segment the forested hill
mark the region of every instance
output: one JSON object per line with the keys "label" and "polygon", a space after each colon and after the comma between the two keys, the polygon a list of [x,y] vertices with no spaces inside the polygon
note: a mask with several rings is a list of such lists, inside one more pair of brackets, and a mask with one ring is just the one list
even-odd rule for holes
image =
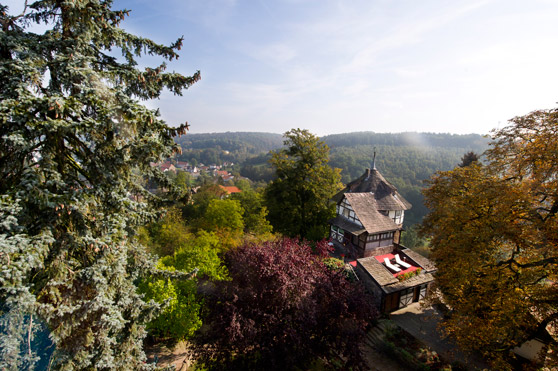
{"label": "forested hill", "polygon": [[250,132],[228,132],[224,133],[188,134],[177,138],[177,142],[182,146],[183,151],[182,160],[197,163],[201,162],[209,164],[216,163],[222,163],[226,161],[235,162],[242,162],[247,159],[272,150],[279,148],[283,145],[283,137],[281,134]]}
{"label": "forested hill", "polygon": [[[418,133],[393,133],[356,132],[352,133],[331,135],[321,138],[330,148],[330,166],[342,169],[342,181],[345,183],[361,175],[372,163],[374,148],[376,149],[376,166],[387,179],[397,187],[400,191],[414,206],[407,215],[407,225],[419,222],[426,213],[421,192],[425,180],[437,171],[453,169],[460,161],[465,152],[473,151],[480,154],[487,149],[489,139],[477,134],[460,135],[452,134]],[[195,163],[214,164],[221,164],[227,161],[235,163],[235,168],[244,176],[256,181],[268,181],[272,179],[273,173],[267,162],[270,151],[280,148],[283,144],[283,138],[281,134],[244,132],[205,134],[189,134],[178,139],[184,151],[178,159]]]}
{"label": "forested hill", "polygon": [[[392,133],[357,132],[353,133],[330,135],[322,138],[330,148],[330,165],[342,169],[343,182],[347,182],[362,174],[363,170],[371,166],[375,147],[377,154],[376,165],[384,174],[401,185],[406,184],[419,185],[435,171],[448,170],[455,167],[459,162],[464,153],[471,151],[481,154],[488,147],[488,138],[475,134],[460,135],[452,134],[418,133]],[[398,182],[393,178],[402,178],[404,182]]]}
{"label": "forested hill", "polygon": [[[453,152],[462,152],[472,150],[480,153],[487,148],[488,139],[478,134],[457,135],[453,134],[419,133],[411,132],[397,133],[354,132],[350,133],[329,135],[321,138],[331,148],[332,153],[343,152],[342,148],[351,148],[360,151],[375,147],[384,149],[390,147],[402,147],[419,149],[424,152],[446,147]],[[187,161],[192,159],[206,163],[230,161],[241,162],[249,158],[260,155],[279,148],[284,144],[282,134],[254,132],[227,132],[218,133],[190,134],[177,138],[177,142],[181,145],[184,152],[183,160]]]}
{"label": "forested hill", "polygon": [[452,134],[426,133],[409,132],[399,133],[352,132],[352,133],[328,135],[322,138],[330,147],[349,147],[361,145],[409,146],[428,147],[457,148],[484,148],[488,141],[485,137],[477,134],[468,134],[464,135]]}

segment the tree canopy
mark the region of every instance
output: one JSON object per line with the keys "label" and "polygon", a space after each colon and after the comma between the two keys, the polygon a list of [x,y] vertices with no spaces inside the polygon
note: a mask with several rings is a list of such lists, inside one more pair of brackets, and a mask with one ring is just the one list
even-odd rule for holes
{"label": "tree canopy", "polygon": [[319,239],[324,237],[327,233],[327,220],[335,214],[334,205],[329,202],[330,198],[341,188],[340,179],[340,170],[331,168],[328,164],[329,157],[328,155],[329,149],[321,140],[306,130],[294,129],[285,133],[285,148],[273,154],[270,162],[276,173],[276,177],[267,187],[265,191],[265,198],[269,212],[268,217],[275,230],[288,236],[295,237]]}
{"label": "tree canopy", "polygon": [[[425,218],[423,231],[431,237],[432,255],[438,269],[436,279],[444,300],[452,310],[452,315],[445,322],[445,328],[463,346],[480,351],[494,362],[495,367],[506,368],[512,349],[548,330],[555,334],[558,327],[558,288],[555,283],[558,278],[558,160],[558,109],[536,111],[513,119],[507,127],[494,132],[490,150],[486,151],[487,165],[483,166],[475,162],[466,167],[459,167],[451,171],[439,173],[431,180],[425,193],[427,206],[433,211]],[[543,356],[556,355],[557,346],[555,338],[549,345],[554,351]]]}
{"label": "tree canopy", "polygon": [[[177,149],[172,136],[184,133],[188,126],[169,127],[160,119],[157,111],[146,108],[138,100],[157,98],[165,88],[178,95],[200,78],[199,72],[189,77],[166,71],[166,63],[140,70],[136,59],[144,53],[168,60],[178,58],[177,50],[182,47],[182,38],[168,47],[127,32],[118,25],[128,14],[128,10],[112,10],[112,1],[72,0],[33,1],[19,16],[10,15],[6,6],[0,5],[0,152],[0,260],[3,268],[0,273],[0,368],[13,369],[32,368],[37,359],[36,349],[29,349],[35,328],[41,327],[47,331],[54,344],[53,353],[48,361],[51,368],[74,369],[140,369],[145,367],[142,340],[145,335],[144,324],[157,306],[145,303],[137,292],[135,282],[153,269],[154,263],[134,236],[137,226],[153,219],[157,198],[140,187],[140,176],[153,176],[164,182],[166,177],[148,165],[168,157]],[[28,26],[41,22],[48,29],[43,33],[30,32]]]}
{"label": "tree canopy", "polygon": [[307,243],[289,239],[259,244],[248,244],[228,252],[225,257],[231,280],[217,282],[215,292],[207,298],[211,303],[211,329],[206,336],[213,343],[218,344],[218,353],[215,357],[225,369],[286,369],[303,368],[318,357],[324,357],[328,360],[338,360],[342,356],[347,368],[363,366],[359,347],[365,334],[368,323],[376,318],[376,313],[372,306],[372,300],[360,284],[347,281],[343,268],[329,268],[323,260],[327,255],[327,242],[321,241],[314,248]]}

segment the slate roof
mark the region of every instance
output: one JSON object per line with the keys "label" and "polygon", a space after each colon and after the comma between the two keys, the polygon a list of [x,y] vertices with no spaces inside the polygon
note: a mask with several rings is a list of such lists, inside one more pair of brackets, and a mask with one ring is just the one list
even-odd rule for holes
{"label": "slate roof", "polygon": [[365,229],[370,234],[399,230],[401,228],[392,219],[387,216],[380,213],[376,200],[373,194],[369,193],[346,193],[345,196]]}
{"label": "slate roof", "polygon": [[339,227],[346,231],[358,236],[359,235],[366,231],[366,229],[359,225],[352,222],[348,220],[344,217],[340,215],[337,215],[336,217],[328,221],[331,224]]}
{"label": "slate roof", "polygon": [[382,286],[383,291],[387,293],[387,294],[405,289],[406,288],[414,287],[418,285],[428,283],[434,281],[434,276],[430,273],[422,273],[412,277],[403,281],[398,282],[390,285]]}
{"label": "slate roof", "polygon": [[376,201],[378,210],[408,210],[413,206],[399,194],[396,187],[387,181],[378,170],[374,168],[375,169],[366,169],[365,173],[360,177],[348,183],[346,187],[331,198],[337,203],[340,202],[345,194],[354,193],[373,193]]}
{"label": "slate roof", "polygon": [[398,283],[399,281],[386,267],[375,259],[376,258],[372,256],[365,258],[357,259],[357,264],[360,264],[371,276],[377,283],[381,286]]}
{"label": "slate roof", "polygon": [[402,252],[414,261],[424,269],[425,271],[430,272],[437,270],[435,266],[430,260],[416,252],[410,249],[406,249]]}

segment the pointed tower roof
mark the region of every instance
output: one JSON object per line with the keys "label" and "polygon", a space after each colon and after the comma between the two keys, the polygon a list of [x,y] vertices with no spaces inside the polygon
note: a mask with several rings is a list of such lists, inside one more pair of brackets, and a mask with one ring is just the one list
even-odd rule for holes
{"label": "pointed tower roof", "polygon": [[332,197],[332,200],[337,203],[341,201],[345,193],[372,193],[376,202],[378,210],[408,210],[413,206],[399,194],[396,187],[387,181],[377,169],[373,168],[374,169],[366,169],[365,173],[360,177],[348,183],[345,188]]}

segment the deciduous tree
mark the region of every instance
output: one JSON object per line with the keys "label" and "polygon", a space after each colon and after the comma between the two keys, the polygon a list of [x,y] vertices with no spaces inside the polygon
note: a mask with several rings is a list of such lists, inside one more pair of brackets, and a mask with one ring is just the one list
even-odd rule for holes
{"label": "deciduous tree", "polygon": [[293,369],[298,366],[302,369],[318,357],[339,361],[342,356],[347,368],[363,366],[359,346],[362,342],[368,323],[376,318],[376,313],[371,305],[372,299],[359,284],[348,282],[343,267],[335,269],[331,264],[327,267],[323,260],[327,255],[327,245],[324,240],[315,247],[319,254],[313,254],[313,248],[307,243],[285,238],[280,241],[246,245],[228,252],[226,258],[231,280],[218,282],[215,294],[210,297],[212,313],[210,340],[219,344],[217,359],[224,362],[223,367],[241,367],[245,369]]}
{"label": "deciduous tree", "polygon": [[[513,348],[549,329],[555,334],[558,327],[558,242],[558,129],[558,109],[536,111],[526,116],[513,118],[507,127],[493,133],[492,147],[486,154],[489,163],[485,166],[474,163],[468,166],[437,174],[430,182],[430,186],[425,192],[427,205],[432,211],[424,220],[424,232],[431,236],[432,256],[438,268],[437,282],[445,300],[452,310],[452,316],[445,321],[445,329],[465,347],[478,350],[491,359],[498,368],[508,368],[507,360]],[[549,346],[554,350],[544,356],[556,355],[557,345],[554,339]]]}
{"label": "deciduous tree", "polygon": [[329,202],[330,199],[341,186],[340,181],[340,169],[333,169],[328,165],[329,155],[329,148],[321,140],[306,130],[294,129],[284,134],[286,148],[274,153],[270,162],[275,169],[276,177],[267,187],[265,193],[266,202],[269,210],[269,219],[275,230],[288,236],[295,237],[317,239],[324,238],[327,234],[327,220],[335,215],[335,205]]}
{"label": "deciduous tree", "polygon": [[[182,272],[186,277],[161,277],[161,275],[153,275],[142,280],[139,286],[140,292],[145,295],[144,300],[148,301],[153,300],[161,305],[165,304],[164,309],[146,326],[153,337],[170,338],[177,341],[189,338],[201,327],[202,323],[203,298],[198,295],[198,279],[206,279],[219,280],[227,278],[226,270],[218,255],[221,250],[221,241],[215,234],[201,231],[196,235],[186,232],[182,234],[174,234],[173,253],[160,259],[159,268],[172,272]],[[187,275],[196,271],[196,278],[191,278]],[[181,229],[173,228],[174,232]],[[151,240],[156,242],[157,238]]]}
{"label": "deciduous tree", "polygon": [[272,231],[272,227],[267,219],[268,210],[263,204],[263,197],[262,192],[258,192],[254,191],[250,188],[245,188],[243,192],[235,193],[230,196],[232,200],[238,200],[244,210],[244,214],[243,216],[245,227],[245,232],[249,233],[253,233],[257,235],[269,235]]}
{"label": "deciduous tree", "polygon": [[[152,218],[153,210],[146,201],[157,200],[139,185],[139,175],[155,176],[163,182],[167,178],[148,165],[168,157],[178,148],[173,142],[173,136],[186,132],[186,125],[170,128],[158,116],[157,111],[146,108],[137,100],[157,98],[165,87],[177,95],[199,79],[198,72],[191,77],[165,72],[165,62],[154,68],[138,69],[136,58],[144,53],[170,60],[177,58],[182,38],[169,46],[159,45],[150,40],[124,31],[118,25],[128,14],[127,10],[111,10],[112,1],[72,0],[33,1],[19,16],[9,15],[7,7],[0,5],[0,174],[0,307],[0,369],[31,368],[36,360],[35,349],[29,349],[36,324],[44,324],[55,346],[49,365],[54,369],[140,369],[145,367],[142,340],[145,334],[144,325],[155,306],[144,303],[133,284],[153,268],[152,260],[134,237],[136,228]],[[47,30],[43,33],[30,32],[25,28],[34,23],[45,23]]]}

